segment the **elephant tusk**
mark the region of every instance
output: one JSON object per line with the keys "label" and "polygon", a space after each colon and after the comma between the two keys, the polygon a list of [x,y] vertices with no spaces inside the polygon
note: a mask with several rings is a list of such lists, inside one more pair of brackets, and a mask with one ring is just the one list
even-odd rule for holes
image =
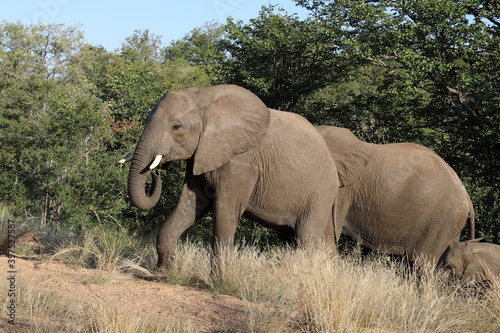
{"label": "elephant tusk", "polygon": [[123,164],[128,162],[133,161],[131,160],[135,157],[132,155],[128,157],[120,160],[119,159],[119,163]]}
{"label": "elephant tusk", "polygon": [[159,165],[161,160],[163,156],[161,155],[157,155],[156,157],[150,166],[150,168],[151,170],[155,168]]}

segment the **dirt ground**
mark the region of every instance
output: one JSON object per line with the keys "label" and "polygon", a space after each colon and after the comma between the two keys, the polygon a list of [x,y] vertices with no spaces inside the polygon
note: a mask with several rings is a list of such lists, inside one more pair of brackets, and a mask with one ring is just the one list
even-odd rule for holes
{"label": "dirt ground", "polygon": [[[240,323],[244,318],[249,305],[242,300],[234,297],[222,295],[214,295],[210,291],[129,277],[125,275],[119,275],[111,281],[99,284],[89,283],[89,277],[96,273],[88,269],[70,267],[58,262],[43,263],[32,258],[16,258],[16,279],[22,278],[32,289],[48,292],[89,303],[102,303],[116,309],[120,313],[141,316],[164,318],[174,317],[181,318],[187,318],[197,323],[199,332],[239,331]],[[30,332],[27,319],[16,315],[16,328],[7,323],[7,309],[2,309],[0,315],[0,332]],[[8,278],[8,257],[0,256],[0,276],[2,280]],[[7,297],[8,290],[1,290],[0,297]]]}

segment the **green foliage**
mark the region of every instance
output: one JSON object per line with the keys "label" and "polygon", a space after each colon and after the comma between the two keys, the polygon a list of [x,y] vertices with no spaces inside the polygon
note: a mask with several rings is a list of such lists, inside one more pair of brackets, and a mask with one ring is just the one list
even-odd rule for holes
{"label": "green foliage", "polygon": [[[87,189],[102,161],[99,155],[110,135],[103,104],[94,96],[88,86],[74,78],[67,81],[66,70],[73,72],[71,57],[83,47],[82,36],[76,29],[55,25],[39,25],[28,27],[5,23],[0,26],[2,36],[0,84],[0,127],[3,134],[0,138],[1,181],[0,190],[5,201],[14,205],[16,214],[37,214],[43,224],[55,218],[80,221],[89,204],[98,202],[89,200]],[[113,171],[102,168],[101,175],[112,178]],[[108,181],[100,184],[107,187]]]}
{"label": "green foliage", "polygon": [[[411,141],[429,146],[444,158],[457,172],[468,188],[476,210],[478,236],[484,236],[491,241],[500,242],[500,112],[500,8],[496,2],[480,0],[362,1],[357,0],[323,1],[295,0],[298,4],[308,9],[311,15],[303,20],[272,5],[262,8],[259,16],[246,23],[229,19],[226,25],[208,23],[162,48],[161,38],[146,30],[137,30],[114,52],[86,43],[79,28],[60,25],[24,25],[5,22],[0,23],[0,195],[15,216],[34,217],[43,224],[51,222],[79,230],[99,224],[149,233],[158,229],[178,202],[185,166],[183,162],[173,163],[162,175],[166,185],[159,204],[152,210],[142,212],[130,206],[126,192],[127,167],[117,165],[117,160],[132,154],[150,110],[165,93],[194,86],[203,87],[218,83],[238,84],[254,91],[269,107],[301,113],[314,124],[327,124],[351,128],[360,138],[377,143]],[[275,235],[243,219],[236,238],[238,242],[256,242],[263,246],[277,242]],[[211,238],[212,218],[207,217],[187,231],[184,237]]]}
{"label": "green foliage", "polygon": [[221,81],[237,84],[247,88],[257,94],[269,107],[277,109],[292,110],[301,98],[324,86],[326,82],[330,82],[342,73],[341,64],[335,59],[338,52],[337,43],[338,35],[336,31],[326,30],[314,20],[310,19],[302,21],[295,15],[288,15],[279,8],[277,12],[274,6],[263,7],[258,18],[250,20],[249,24],[229,19],[226,28],[227,38],[221,42],[223,49],[228,52],[230,56],[223,64],[221,71]]}
{"label": "green foliage", "polygon": [[164,52],[165,60],[171,62],[175,62],[180,60],[185,61],[191,65],[198,66],[208,69],[216,64],[225,58],[224,52],[219,48],[219,43],[224,37],[224,26],[213,22],[206,23],[201,27],[195,28],[180,40],[172,41],[171,45],[166,47]]}

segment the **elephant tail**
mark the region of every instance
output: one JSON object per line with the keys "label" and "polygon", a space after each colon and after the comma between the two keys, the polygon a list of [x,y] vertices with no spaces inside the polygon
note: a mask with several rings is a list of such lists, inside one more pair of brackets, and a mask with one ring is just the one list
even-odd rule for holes
{"label": "elephant tail", "polygon": [[473,206],[471,201],[469,198],[469,207],[470,205],[468,220],[469,227],[470,233],[470,238],[471,240],[475,239],[475,214]]}
{"label": "elephant tail", "polygon": [[339,200],[338,195],[332,207],[332,216],[334,233],[334,237],[336,246],[338,246],[339,241],[341,236],[343,226],[345,222],[344,220],[340,220],[339,215]]}

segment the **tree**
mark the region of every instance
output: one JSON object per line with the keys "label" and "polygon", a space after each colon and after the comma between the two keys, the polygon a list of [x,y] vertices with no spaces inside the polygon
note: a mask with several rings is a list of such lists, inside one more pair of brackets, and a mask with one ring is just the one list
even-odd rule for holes
{"label": "tree", "polygon": [[211,85],[215,82],[218,75],[219,67],[219,63],[226,57],[220,46],[220,42],[224,37],[224,26],[213,22],[207,22],[201,27],[194,28],[190,33],[185,35],[182,39],[171,42],[169,46],[165,47],[163,51],[164,59],[165,63],[178,70],[178,76],[184,76],[188,75],[193,78],[197,78],[195,86],[199,87]]}
{"label": "tree", "polygon": [[190,33],[185,35],[182,39],[176,41],[172,41],[170,45],[165,48],[164,53],[166,61],[174,62],[180,60],[187,61],[190,65],[208,67],[224,58],[224,53],[219,49],[218,44],[224,37],[224,26],[213,22],[207,22],[201,27],[194,28]]}
{"label": "tree", "polygon": [[[4,22],[0,26],[0,145],[0,194],[3,203],[11,206],[13,213],[37,218],[42,225],[52,222],[77,230],[96,223],[123,228],[140,229],[145,232],[153,230],[159,224],[150,222],[159,220],[158,215],[165,215],[175,203],[175,194],[178,188],[174,186],[167,188],[171,191],[157,211],[142,213],[131,208],[127,200],[127,172],[116,161],[132,153],[150,111],[161,97],[170,90],[177,90],[198,80],[197,76],[187,75],[171,64],[162,64],[158,57],[161,52],[158,38],[148,32],[138,32],[127,40],[119,54],[107,52],[104,48],[86,44],[79,28],[60,25],[24,25]],[[182,182],[182,165],[175,165],[165,178],[174,183]]]}
{"label": "tree", "polygon": [[281,9],[276,10],[275,6],[263,7],[257,19],[251,19],[249,25],[229,19],[226,28],[227,38],[222,41],[222,47],[229,54],[229,58],[223,62],[222,75],[222,82],[237,84],[247,88],[258,95],[268,106],[273,108],[292,111],[300,99],[322,87],[328,82],[335,81],[348,68],[343,68],[341,63],[337,61],[338,50],[337,43],[339,36],[336,31],[326,30],[314,20],[301,21],[296,15],[289,15]]}
{"label": "tree", "polygon": [[126,42],[122,44],[121,53],[122,57],[132,62],[139,62],[144,63],[158,61],[160,57],[161,36],[153,35],[147,28],[145,31],[139,30],[135,30],[133,35],[126,38]]}
{"label": "tree", "polygon": [[[41,223],[56,222],[72,223],[76,226],[84,224],[91,210],[90,205],[98,205],[111,197],[103,195],[88,183],[97,182],[104,187],[115,179],[113,171],[101,165],[102,159],[100,154],[111,133],[104,106],[93,94],[90,86],[80,77],[72,59],[84,48],[83,35],[77,28],[42,24],[27,26],[3,22],[0,26],[1,45],[0,51],[0,142],[2,149],[0,153],[0,192],[4,202],[12,205],[16,214],[36,215]],[[114,191],[111,185],[104,194]]]}

